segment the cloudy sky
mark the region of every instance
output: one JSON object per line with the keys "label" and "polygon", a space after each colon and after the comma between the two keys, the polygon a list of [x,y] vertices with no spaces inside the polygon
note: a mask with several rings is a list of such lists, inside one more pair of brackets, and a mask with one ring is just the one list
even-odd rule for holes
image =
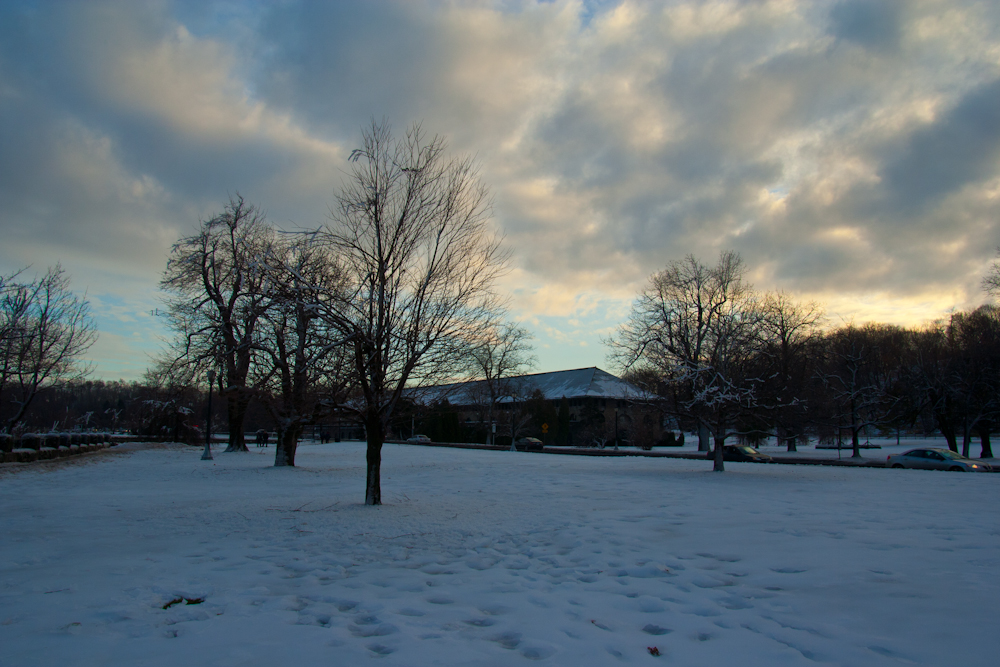
{"label": "cloudy sky", "polygon": [[369,119],[387,117],[399,132],[413,122],[447,137],[455,154],[475,154],[495,197],[494,222],[504,233],[515,260],[502,288],[511,294],[512,314],[535,334],[540,371],[607,364],[601,340],[625,318],[631,300],[651,273],[691,252],[710,264],[726,248],[741,253],[758,288],[779,289],[824,303],[831,322],[875,320],[912,325],[986,300],[978,285],[1000,242],[1000,5],[993,1],[899,0],[704,2],[563,1],[251,2],[53,2],[4,0],[0,5],[0,272],[61,263],[91,304],[102,336],[92,351],[96,377],[137,379],[160,344],[158,285],[171,244],[214,213],[237,191],[263,207],[279,227],[313,227],[322,223],[343,176],[345,161]]}

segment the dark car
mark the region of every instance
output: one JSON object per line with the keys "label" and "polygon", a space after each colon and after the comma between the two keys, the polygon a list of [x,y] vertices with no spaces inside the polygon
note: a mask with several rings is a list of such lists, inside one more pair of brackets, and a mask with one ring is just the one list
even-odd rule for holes
{"label": "dark car", "polygon": [[[771,456],[760,452],[754,448],[746,445],[728,445],[723,447],[723,461],[770,463],[773,460]],[[714,451],[709,451],[706,458],[714,459]]]}
{"label": "dark car", "polygon": [[940,448],[920,448],[887,457],[886,466],[893,468],[929,469],[968,472],[988,472],[992,470],[991,466],[982,462],[964,457],[959,454],[948,449]]}
{"label": "dark car", "polygon": [[527,437],[519,439],[515,443],[516,449],[520,451],[542,451],[544,445],[542,441],[533,437]]}

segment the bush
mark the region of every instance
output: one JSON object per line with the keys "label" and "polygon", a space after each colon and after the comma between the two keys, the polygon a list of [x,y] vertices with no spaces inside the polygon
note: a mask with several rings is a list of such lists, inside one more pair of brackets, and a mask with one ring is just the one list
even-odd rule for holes
{"label": "bush", "polygon": [[659,447],[678,447],[683,445],[683,433],[679,439],[672,431],[667,431],[664,435],[655,445]]}

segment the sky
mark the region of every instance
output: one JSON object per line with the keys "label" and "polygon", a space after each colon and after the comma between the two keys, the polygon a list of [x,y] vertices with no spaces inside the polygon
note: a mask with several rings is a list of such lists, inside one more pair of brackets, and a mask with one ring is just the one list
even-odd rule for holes
{"label": "sky", "polygon": [[1000,4],[957,0],[888,0],[709,2],[558,1],[256,2],[50,2],[0,1],[0,274],[28,266],[31,274],[59,262],[89,301],[101,337],[89,353],[96,378],[138,380],[163,342],[161,278],[171,245],[221,209],[236,191],[263,208],[278,227],[294,229],[322,226],[346,171],[346,160],[370,120],[386,118],[400,135],[412,123],[448,139],[451,154],[475,156],[494,197],[493,223],[505,236],[513,262],[499,289],[510,296],[511,317],[533,332],[539,371],[607,365],[605,345],[651,274],[690,253],[709,265],[726,249],[741,253],[754,286],[823,304],[829,323],[877,321],[914,325],[986,302],[980,283],[1000,247]]}

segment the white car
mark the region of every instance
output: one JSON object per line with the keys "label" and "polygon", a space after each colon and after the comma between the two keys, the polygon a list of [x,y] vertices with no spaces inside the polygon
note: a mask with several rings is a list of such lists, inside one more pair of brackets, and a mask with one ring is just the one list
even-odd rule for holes
{"label": "white car", "polygon": [[942,470],[968,472],[992,472],[991,466],[985,463],[964,457],[959,454],[948,449],[940,448],[922,448],[908,451],[902,454],[892,455],[887,458],[886,467]]}
{"label": "white car", "polygon": [[429,443],[432,441],[427,435],[417,434],[407,439],[407,443],[414,444],[424,444]]}

